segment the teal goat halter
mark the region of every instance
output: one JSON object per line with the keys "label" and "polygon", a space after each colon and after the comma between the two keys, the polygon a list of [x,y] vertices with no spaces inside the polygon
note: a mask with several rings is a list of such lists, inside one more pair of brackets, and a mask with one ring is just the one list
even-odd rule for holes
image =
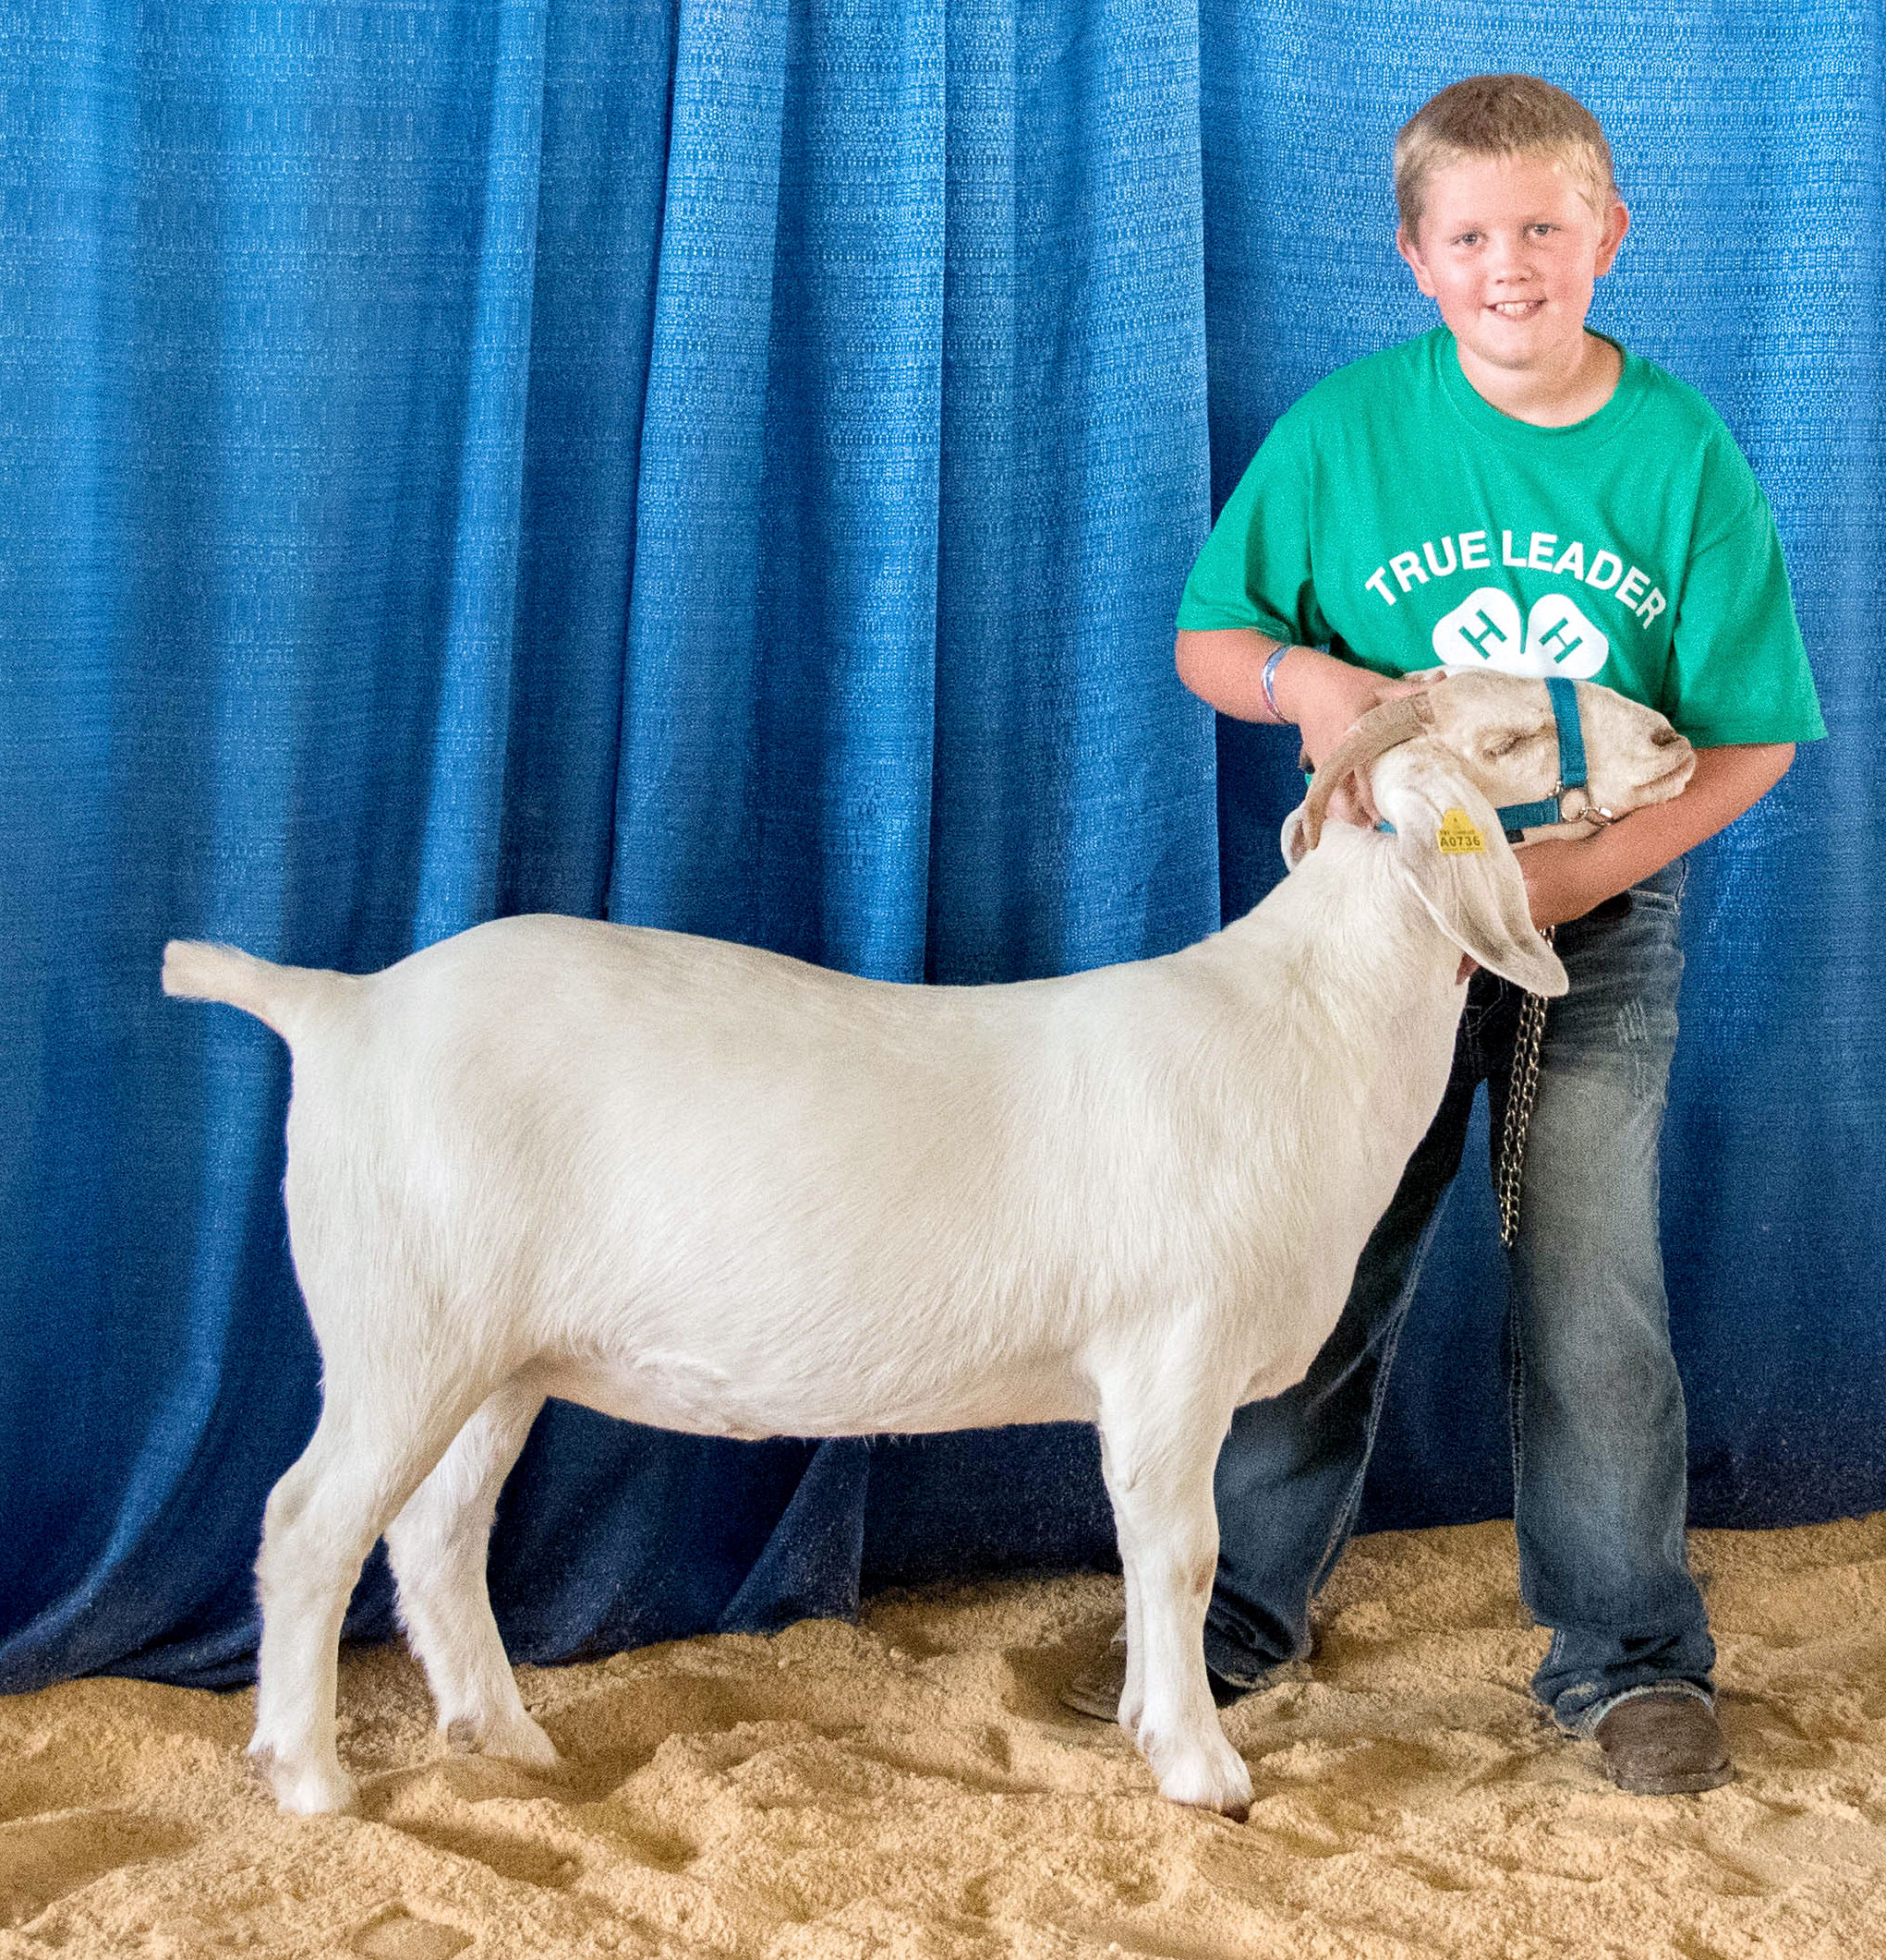
{"label": "teal goat halter", "polygon": [[[1558,747],[1557,784],[1549,797],[1535,802],[1502,806],[1494,812],[1508,842],[1519,843],[1527,828],[1580,822],[1602,828],[1618,819],[1614,813],[1594,802],[1589,790],[1589,768],[1575,684],[1564,676],[1545,676],[1544,680],[1554,718]],[[1393,825],[1382,820],[1376,829],[1393,834]]]}
{"label": "teal goat halter", "polygon": [[[1613,813],[1595,804],[1590,793],[1588,764],[1574,681],[1562,676],[1544,677],[1555,720],[1558,744],[1558,781],[1551,797],[1533,803],[1503,806],[1495,812],[1509,842],[1519,842],[1527,828],[1580,821],[1603,826],[1616,820]],[[1566,808],[1567,800],[1575,795],[1580,800],[1578,807]]]}

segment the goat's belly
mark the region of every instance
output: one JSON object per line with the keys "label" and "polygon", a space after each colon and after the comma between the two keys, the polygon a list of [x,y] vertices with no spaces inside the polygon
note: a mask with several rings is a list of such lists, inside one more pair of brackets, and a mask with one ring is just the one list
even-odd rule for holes
{"label": "goat's belly", "polygon": [[828,1365],[797,1371],[775,1363],[749,1373],[694,1352],[649,1350],[630,1360],[591,1359],[545,1361],[531,1371],[533,1382],[547,1395],[575,1402],[618,1418],[684,1433],[753,1440],[775,1436],[827,1436],[923,1433],[1093,1419],[1096,1409],[1091,1386],[1067,1365],[1000,1370],[973,1379],[937,1379],[927,1372],[921,1384],[868,1369],[847,1376]]}

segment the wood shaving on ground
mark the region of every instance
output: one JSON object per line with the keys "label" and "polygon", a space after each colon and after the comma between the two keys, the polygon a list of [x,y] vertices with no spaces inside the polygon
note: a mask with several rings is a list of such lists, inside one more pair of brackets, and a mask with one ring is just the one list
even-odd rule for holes
{"label": "wood shaving on ground", "polygon": [[620,1955],[729,1956],[729,1960],[983,1960],[983,1956],[1329,1956],[1345,1960],[1610,1955],[1621,1960],[1865,1960],[1886,1955],[1886,1514],[1822,1527],[1693,1535],[1721,1651],[1721,1713],[1739,1766],[1735,1782],[1696,1798],[1633,1798],[1605,1783],[1594,1747],[1556,1736],[1526,1692],[1544,1641],[1519,1607],[1509,1524],[1384,1535],[1355,1543],[1324,1599],[1321,1654],[1224,1716],[1257,1788],[1247,1825],[1165,1804],[1124,1735],[1060,1708],[1058,1688],[1101,1655],[1121,1609],[1118,1579],[1086,1574],[878,1596],[856,1625],[804,1621],[775,1638],[720,1636],[645,1649],[593,1664],[520,1671],[524,1698],[569,1760],[554,1776],[449,1751],[434,1729],[419,1670],[401,1647],[347,1651],[341,1664],[341,1750],[364,1785],[357,1816],[282,1818],[244,1762],[253,1699],[94,1678],[0,1701],[0,1960],[265,1955],[428,1960]]}

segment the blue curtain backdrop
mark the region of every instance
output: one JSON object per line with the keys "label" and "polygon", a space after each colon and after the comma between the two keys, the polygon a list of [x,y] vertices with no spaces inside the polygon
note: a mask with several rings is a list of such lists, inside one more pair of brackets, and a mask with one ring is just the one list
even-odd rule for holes
{"label": "blue curtain backdrop", "polygon": [[[1684,1047],[1665,1153],[1667,1242],[1701,1522],[1782,1522],[1886,1505],[1886,1330],[1878,1313],[1886,1020],[1876,974],[1879,553],[1886,477],[1880,346],[1886,178],[1879,18],[1846,6],[1672,6],[1620,30],[1541,5],[1109,0],[346,0],[310,6],[46,1],[0,11],[0,1688],[105,1669],[213,1685],[247,1677],[256,1636],[249,1577],[263,1495],[313,1426],[317,1362],[287,1259],[280,1195],[285,1054],[256,1023],[158,995],[163,939],[208,934],[284,959],[366,971],[494,913],[550,909],[712,932],[901,982],[985,982],[1171,950],[1251,902],[1272,880],[1292,759],[1274,734],[1215,725],[1170,675],[1172,609],[1209,517],[1278,410],[1326,370],[1429,323],[1393,251],[1385,158],[1395,127],[1433,89],[1469,70],[1528,67],[1577,90],[1610,127],[1638,223],[1597,318],[1707,392],[1747,450],[1777,511],[1832,736],[1695,866]],[[1073,1428],[875,1443],[725,1445],[636,1430],[552,1404],[505,1494],[492,1588],[514,1653],[538,1659],[852,1606],[861,1585],[1107,1556],[1111,1534],[1090,1435]],[[1368,1506],[1376,1525],[1495,1516],[1508,1505],[1489,1199],[1465,1178],[1405,1348]],[[372,1566],[351,1629],[389,1629],[388,1585]]]}

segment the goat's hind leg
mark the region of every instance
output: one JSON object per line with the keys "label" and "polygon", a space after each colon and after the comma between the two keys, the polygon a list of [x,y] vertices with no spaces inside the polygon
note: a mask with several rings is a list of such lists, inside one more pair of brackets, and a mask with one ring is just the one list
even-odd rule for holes
{"label": "goat's hind leg", "polygon": [[1240,1821],[1247,1815],[1252,1794],[1248,1768],[1224,1736],[1211,1692],[1203,1650],[1203,1622],[1216,1564],[1218,1540],[1212,1476],[1230,1411],[1181,1394],[1142,1372],[1113,1394],[1103,1384],[1101,1420],[1103,1466],[1116,1517],[1130,1604],[1128,1687],[1120,1711],[1167,1798],[1216,1810]]}
{"label": "goat's hind leg", "polygon": [[282,1809],[303,1814],[348,1809],[355,1787],[338,1760],[334,1728],[338,1642],[348,1601],[367,1553],[444,1447],[463,1413],[449,1408],[416,1433],[390,1434],[387,1404],[331,1369],[324,1389],[322,1416],[306,1450],[276,1484],[268,1500],[256,1572],[262,1619],[255,1730],[248,1752],[270,1780]]}
{"label": "goat's hind leg", "polygon": [[557,1750],[524,1706],[490,1608],[487,1579],[488,1543],[500,1491],[526,1442],[544,1397],[513,1381],[493,1394],[468,1420],[443,1456],[386,1530],[402,1619],[428,1676],[441,1724],[452,1745],[546,1769],[558,1763]]}

